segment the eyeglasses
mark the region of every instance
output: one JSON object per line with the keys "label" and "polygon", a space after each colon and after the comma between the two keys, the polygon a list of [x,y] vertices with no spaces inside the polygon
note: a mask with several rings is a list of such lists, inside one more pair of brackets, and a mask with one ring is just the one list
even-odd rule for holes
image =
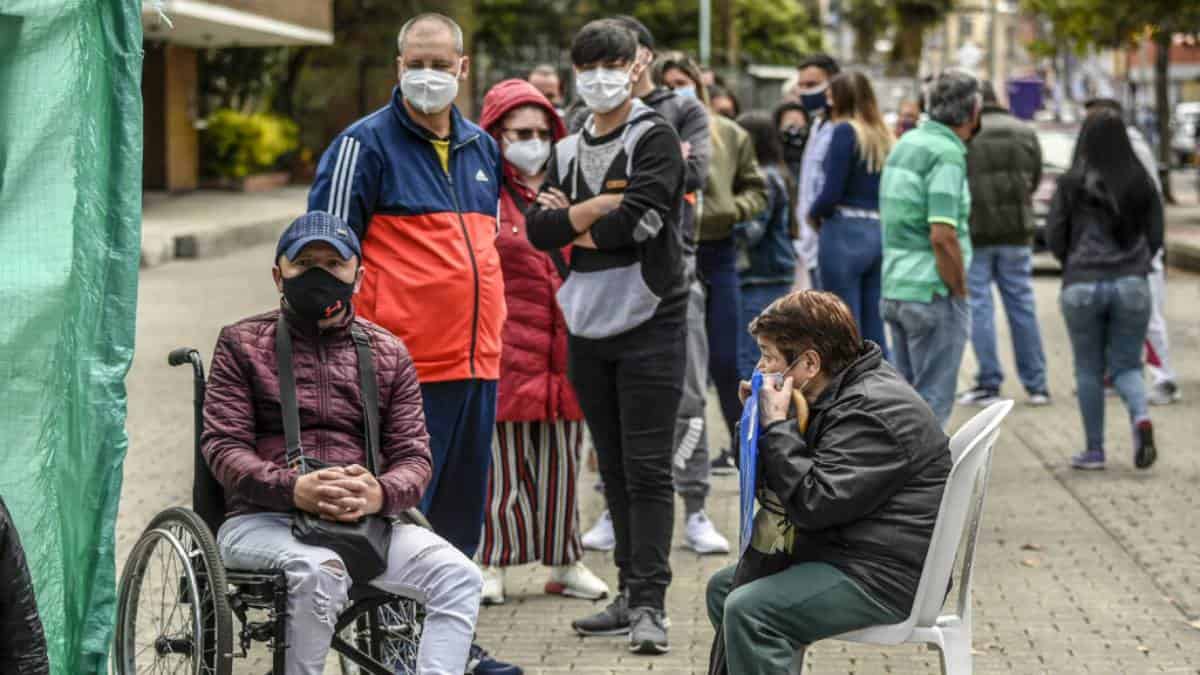
{"label": "eyeglasses", "polygon": [[505,134],[509,136],[510,140],[515,137],[518,141],[527,141],[536,137],[541,140],[548,141],[552,139],[552,133],[549,129],[515,128],[509,128],[503,130]]}

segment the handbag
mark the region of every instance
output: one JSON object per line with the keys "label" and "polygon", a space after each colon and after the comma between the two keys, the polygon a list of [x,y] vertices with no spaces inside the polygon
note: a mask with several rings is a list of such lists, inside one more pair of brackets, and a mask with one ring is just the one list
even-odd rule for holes
{"label": "handbag", "polygon": [[[340,557],[352,580],[357,583],[365,583],[386,571],[391,537],[391,520],[377,514],[366,516],[355,522],[328,521],[308,512],[298,511],[292,515],[292,534],[299,542],[330,549]],[[292,357],[292,343],[285,315],[280,313],[276,336],[276,353],[280,386],[280,395],[288,465],[303,474],[331,466],[323,462],[305,457],[300,439],[299,415]],[[376,477],[380,466],[379,451],[379,395],[369,337],[361,327],[353,323],[350,330],[357,354],[361,393],[363,398],[367,470]]]}

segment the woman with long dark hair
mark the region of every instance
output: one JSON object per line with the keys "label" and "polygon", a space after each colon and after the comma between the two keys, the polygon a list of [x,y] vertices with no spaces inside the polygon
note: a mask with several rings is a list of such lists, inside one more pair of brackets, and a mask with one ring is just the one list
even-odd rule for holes
{"label": "woman with long dark hair", "polygon": [[879,214],[879,183],[884,164],[895,139],[883,121],[869,80],[862,72],[848,71],[833,78],[828,89],[833,127],[831,145],[824,162],[825,183],[808,211],[809,221],[819,228],[822,287],[844,299],[865,337],[879,344],[887,355],[886,340],[880,306],[882,279],[882,232]]}
{"label": "woman with long dark hair", "polygon": [[[795,184],[785,162],[784,149],[773,117],[763,112],[749,112],[738,117],[737,122],[749,135],[755,150],[756,157],[767,184],[767,208],[752,218],[736,225],[734,231],[739,250],[738,268],[741,297],[741,317],[737,329],[745,331],[751,322],[770,304],[790,291],[795,279],[796,255],[790,241],[797,236],[795,218],[791,207]],[[743,378],[749,378],[760,357],[757,341],[743,338],[739,344],[738,371]]]}
{"label": "woman with long dark hair", "polygon": [[1060,304],[1073,348],[1077,394],[1086,438],[1085,450],[1071,459],[1076,469],[1101,469],[1105,467],[1103,379],[1108,373],[1128,411],[1133,432],[1134,463],[1140,470],[1152,466],[1157,456],[1142,375],[1141,351],[1152,309],[1148,278],[1152,258],[1163,245],[1163,211],[1152,180],[1135,155],[1122,119],[1108,110],[1089,115],[1080,132],[1071,169],[1060,177],[1047,220],[1046,237],[1050,249],[1063,265]]}

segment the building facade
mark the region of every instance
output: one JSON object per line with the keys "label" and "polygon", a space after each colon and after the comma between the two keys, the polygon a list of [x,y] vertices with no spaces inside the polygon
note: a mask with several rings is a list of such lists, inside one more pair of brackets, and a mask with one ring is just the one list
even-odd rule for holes
{"label": "building facade", "polygon": [[144,121],[144,189],[176,192],[196,189],[199,175],[197,63],[200,50],[211,48],[304,45],[329,45],[333,43],[333,0],[144,0],[142,8],[145,53],[143,77]]}

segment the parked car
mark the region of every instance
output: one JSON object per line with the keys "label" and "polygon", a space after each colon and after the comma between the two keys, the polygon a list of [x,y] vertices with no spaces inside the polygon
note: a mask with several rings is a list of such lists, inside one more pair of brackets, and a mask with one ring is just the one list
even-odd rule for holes
{"label": "parked car", "polygon": [[1033,206],[1036,222],[1034,248],[1035,252],[1046,251],[1045,222],[1056,187],[1058,178],[1070,168],[1079,127],[1070,126],[1043,124],[1035,127],[1042,154],[1042,174],[1040,182],[1033,196]]}
{"label": "parked car", "polygon": [[1176,105],[1173,116],[1172,127],[1171,149],[1180,165],[1189,165],[1195,160],[1198,134],[1200,127],[1200,102],[1183,102]]}

